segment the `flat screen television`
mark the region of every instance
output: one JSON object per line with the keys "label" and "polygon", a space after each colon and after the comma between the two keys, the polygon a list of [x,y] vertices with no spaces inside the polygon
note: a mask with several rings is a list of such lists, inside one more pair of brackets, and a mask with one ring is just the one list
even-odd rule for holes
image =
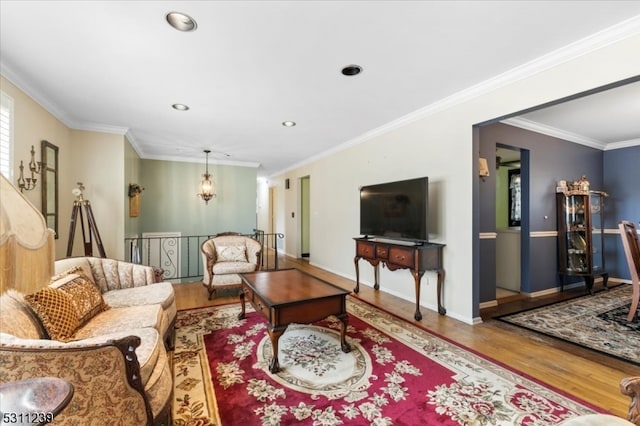
{"label": "flat screen television", "polygon": [[422,242],[428,242],[428,177],[365,186],[360,189],[360,235],[367,237],[377,237]]}

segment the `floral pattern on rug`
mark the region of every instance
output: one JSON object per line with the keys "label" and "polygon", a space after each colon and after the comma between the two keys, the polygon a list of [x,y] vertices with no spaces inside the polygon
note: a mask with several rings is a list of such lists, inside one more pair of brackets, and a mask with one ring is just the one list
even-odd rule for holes
{"label": "floral pattern on rug", "polygon": [[[362,381],[362,373],[355,374],[359,381],[347,392],[327,393],[295,390],[299,383],[288,383],[268,371],[270,342],[266,334],[266,322],[248,306],[246,319],[238,320],[239,304],[179,312],[176,327],[174,424],[180,426],[195,425],[268,425],[289,424],[318,425],[382,425],[403,424],[486,425],[554,425],[574,416],[595,412],[588,407],[492,362],[354,298],[348,297],[347,306],[350,315],[347,339],[352,348],[359,347],[367,354],[362,362],[372,364],[373,371]],[[339,355],[339,322],[332,318],[309,326],[295,325],[301,329],[323,328],[328,330],[324,335],[302,332],[293,339],[297,346],[281,348],[279,357],[282,366],[287,357],[309,367],[311,374],[332,376],[338,365],[325,354]],[[350,375],[345,375],[345,381],[356,380]]]}
{"label": "floral pattern on rug", "polygon": [[622,284],[608,290],[534,309],[500,317],[502,321],[548,335],[640,365],[640,320],[636,319],[631,323],[626,322],[629,303],[631,299],[632,289],[631,284]]}

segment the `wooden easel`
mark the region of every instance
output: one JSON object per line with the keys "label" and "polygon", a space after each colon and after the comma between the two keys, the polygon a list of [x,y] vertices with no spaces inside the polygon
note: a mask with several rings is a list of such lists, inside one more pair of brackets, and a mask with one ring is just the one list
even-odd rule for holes
{"label": "wooden easel", "polygon": [[[71,257],[73,247],[78,214],[79,213],[84,246],[84,252],[85,256],[93,256],[93,252],[92,235],[95,235],[96,242],[101,258],[107,258],[103,245],[93,214],[89,200],[85,200],[81,198],[74,201],[70,224],[70,230],[67,251],[67,257]],[[86,213],[88,226],[87,233],[85,230],[84,216],[83,215],[82,208],[83,206]]]}

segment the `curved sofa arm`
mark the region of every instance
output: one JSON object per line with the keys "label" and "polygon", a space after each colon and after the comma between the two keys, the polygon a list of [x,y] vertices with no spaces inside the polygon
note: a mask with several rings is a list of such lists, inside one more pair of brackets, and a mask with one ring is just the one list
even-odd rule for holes
{"label": "curved sofa arm", "polygon": [[256,266],[256,270],[260,270],[261,268],[262,245],[257,240],[247,237],[246,241],[247,253],[247,257],[248,261]]}
{"label": "curved sofa arm", "polygon": [[213,276],[213,266],[217,260],[217,256],[214,243],[212,239],[208,239],[202,243],[200,249],[202,258],[203,266],[203,281],[205,284],[209,284]]}
{"label": "curved sofa arm", "polygon": [[621,380],[620,387],[621,392],[625,395],[631,397],[631,400],[629,408],[628,419],[633,424],[640,426],[640,376],[635,377],[628,377]]}
{"label": "curved sofa arm", "polygon": [[77,341],[70,344],[57,342],[53,345],[45,344],[39,347],[34,346],[35,340],[25,340],[19,345],[21,339],[11,339],[11,343],[3,342],[0,346],[0,381],[4,383],[36,377],[58,377],[71,382],[74,387],[74,393],[70,402],[56,417],[57,421],[72,424],[84,424],[95,419],[105,419],[105,423],[122,424],[152,424],[152,412],[140,379],[140,368],[134,349],[140,345],[140,338],[136,336],[128,336],[101,344],[82,346]]}

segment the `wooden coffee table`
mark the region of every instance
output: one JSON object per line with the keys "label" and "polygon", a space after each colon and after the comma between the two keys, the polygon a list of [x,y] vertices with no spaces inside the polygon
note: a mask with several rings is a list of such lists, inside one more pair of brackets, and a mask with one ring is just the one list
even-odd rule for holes
{"label": "wooden coffee table", "polygon": [[240,274],[242,281],[242,290],[240,295],[242,311],[237,318],[241,319],[245,318],[245,301],[248,300],[254,308],[258,312],[269,321],[268,331],[272,346],[273,356],[270,362],[269,369],[272,373],[277,373],[280,368],[278,358],[278,340],[290,323],[312,323],[333,315],[341,321],[341,331],[340,338],[342,351],[348,353],[351,349],[345,338],[348,319],[346,308],[346,297],[350,292],[300,271],[295,269],[268,271]]}

